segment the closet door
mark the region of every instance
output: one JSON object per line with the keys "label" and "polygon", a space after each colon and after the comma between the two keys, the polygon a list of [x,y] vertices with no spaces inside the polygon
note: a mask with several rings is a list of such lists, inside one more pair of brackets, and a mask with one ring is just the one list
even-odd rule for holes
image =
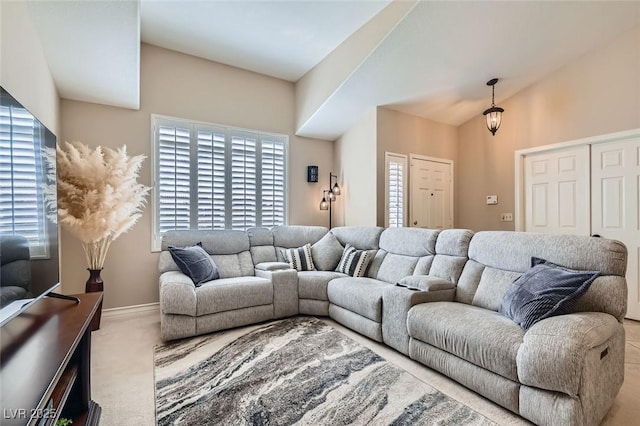
{"label": "closet door", "polygon": [[530,154],[526,156],[524,161],[525,171],[525,231],[558,234],[567,234],[590,235],[590,202],[589,193],[590,189],[589,146],[585,145],[558,150]]}
{"label": "closet door", "polygon": [[639,193],[640,167],[640,138],[623,142],[612,142],[592,145],[592,233],[600,235],[607,238],[619,240],[627,246],[628,254],[627,274],[628,294],[628,304],[627,317],[633,319],[640,320],[640,286],[638,281],[639,277],[640,241]]}

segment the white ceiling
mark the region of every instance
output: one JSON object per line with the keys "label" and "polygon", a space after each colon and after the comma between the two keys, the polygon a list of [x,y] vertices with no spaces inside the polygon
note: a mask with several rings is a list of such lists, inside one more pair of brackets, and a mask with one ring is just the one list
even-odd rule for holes
{"label": "white ceiling", "polygon": [[139,8],[136,1],[79,1],[26,1],[30,14],[36,27],[49,68],[60,96],[64,98],[127,108],[138,109],[140,101],[139,88],[140,29]]}
{"label": "white ceiling", "polygon": [[[635,26],[640,26],[640,2],[587,1],[567,2],[422,1],[418,4],[321,104],[299,128],[297,134],[335,140],[371,107],[381,105],[441,122],[458,125],[481,113],[490,103],[490,90],[485,84],[491,77],[501,78],[496,88],[496,104]],[[291,81],[296,81],[387,5],[388,1],[347,0],[247,1],[160,1],[156,0],[94,1],[73,0],[64,2],[28,1],[54,79],[61,97],[136,109],[139,105],[139,71],[140,39],[145,42]]]}
{"label": "white ceiling", "polygon": [[172,1],[141,0],[142,41],[151,44],[290,81],[296,81],[317,64],[355,31],[379,12],[390,0],[349,1],[343,0],[287,1]]}
{"label": "white ceiling", "polygon": [[480,114],[490,106],[491,90],[485,83],[492,78],[500,78],[495,90],[497,104],[556,70],[640,24],[640,2],[455,2],[420,2],[314,114],[310,120],[297,129],[301,135],[326,139],[336,139],[347,130],[372,106],[384,106],[414,115],[457,126]]}

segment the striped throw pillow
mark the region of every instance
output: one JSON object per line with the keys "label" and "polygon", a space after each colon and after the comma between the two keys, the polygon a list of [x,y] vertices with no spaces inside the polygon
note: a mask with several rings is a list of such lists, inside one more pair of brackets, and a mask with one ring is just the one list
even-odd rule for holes
{"label": "striped throw pillow", "polygon": [[344,250],[341,258],[336,270],[338,272],[344,273],[354,277],[363,277],[372,258],[370,252],[366,250],[359,250],[348,244],[347,245]]}
{"label": "striped throw pillow", "polygon": [[298,248],[282,249],[281,252],[286,262],[288,262],[291,268],[295,269],[298,271],[311,271],[316,270],[312,259],[311,246],[310,244],[306,244],[303,246]]}

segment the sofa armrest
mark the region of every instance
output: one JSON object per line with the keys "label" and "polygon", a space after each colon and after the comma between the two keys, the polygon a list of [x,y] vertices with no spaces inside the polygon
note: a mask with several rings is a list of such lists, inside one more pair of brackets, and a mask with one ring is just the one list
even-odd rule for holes
{"label": "sofa armrest", "polygon": [[187,276],[181,272],[177,271],[169,271],[161,274],[159,279],[160,291],[159,299],[161,312],[164,314],[176,314],[196,316],[197,305],[196,288],[192,280]]}
{"label": "sofa armrest", "polygon": [[413,287],[406,287],[398,285],[389,285],[384,288],[383,293],[383,300],[382,307],[383,311],[382,320],[382,328],[383,342],[406,355],[409,353],[409,337],[407,329],[407,318],[409,310],[415,305],[423,303],[442,301],[453,301],[455,296],[455,289],[448,289],[429,291],[422,291],[418,290]]}
{"label": "sofa armrest", "polygon": [[298,295],[298,281],[297,270],[288,268],[290,269],[283,269],[267,271],[256,269],[256,276],[268,279],[272,282],[273,290],[273,296],[274,318],[282,318],[298,314],[299,310]]}
{"label": "sofa armrest", "polygon": [[255,269],[257,270],[264,271],[272,271],[281,270],[292,269],[290,265],[288,263],[282,262],[263,262],[255,265]]}
{"label": "sofa armrest", "polygon": [[413,276],[405,276],[399,283],[400,285],[406,287],[419,289],[425,291],[447,290],[455,288],[455,284],[453,282],[437,277],[426,275],[415,275]]}
{"label": "sofa armrest", "polygon": [[[616,357],[620,349],[610,345],[617,345],[615,337],[624,332],[622,325],[612,315],[596,312],[587,312],[551,317],[534,324],[524,335],[523,342],[518,351],[516,360],[519,381],[526,385],[559,392],[576,397],[582,385],[584,370],[587,364],[586,359],[588,355],[600,360]],[[625,347],[621,347],[622,355]],[[623,365],[623,358],[619,361]]]}

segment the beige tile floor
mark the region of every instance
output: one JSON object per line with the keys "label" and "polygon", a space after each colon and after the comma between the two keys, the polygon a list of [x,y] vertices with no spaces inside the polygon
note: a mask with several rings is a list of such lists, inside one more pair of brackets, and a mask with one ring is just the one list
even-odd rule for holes
{"label": "beige tile floor", "polygon": [[[153,347],[161,342],[159,335],[159,314],[157,310],[142,313],[111,315],[107,314],[103,317],[101,329],[93,333],[92,350],[92,398],[102,406],[101,426],[122,425],[150,426],[155,424],[154,400]],[[523,425],[529,423],[472,392],[434,371],[428,369],[387,347],[357,334],[326,318],[327,323],[337,328],[354,339],[432,386],[462,402],[501,425]],[[625,326],[627,336],[625,374],[625,382],[602,425],[627,425],[640,424],[640,322],[626,321]],[[252,326],[230,331],[231,336],[239,335],[256,326]]]}

